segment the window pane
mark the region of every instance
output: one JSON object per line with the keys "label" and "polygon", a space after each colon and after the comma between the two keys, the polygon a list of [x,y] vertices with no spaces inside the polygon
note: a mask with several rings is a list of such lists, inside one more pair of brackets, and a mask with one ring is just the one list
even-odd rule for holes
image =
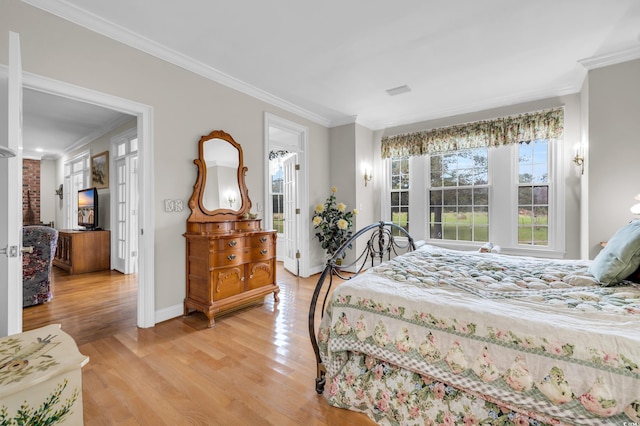
{"label": "window pane", "polygon": [[526,187],[522,186],[518,188],[518,203],[520,204],[530,205],[533,203],[532,192],[532,188],[530,187]]}
{"label": "window pane", "polygon": [[[409,209],[409,191],[410,187],[409,166],[409,158],[393,158],[391,161],[391,188],[390,199],[391,221],[408,231],[409,227],[408,221]],[[398,234],[400,232],[393,231]]]}
{"label": "window pane", "polygon": [[[429,193],[430,211],[429,223],[430,229],[430,238],[469,241],[488,241],[488,187],[480,185],[488,185],[488,148],[479,148],[434,155],[430,155],[431,189]],[[479,206],[484,207],[479,211],[477,210]]]}
{"label": "window pane", "polygon": [[437,206],[442,205],[443,196],[442,195],[442,191],[439,190],[435,191],[431,190],[433,191],[430,191],[430,205],[433,206]]}
{"label": "window pane", "polygon": [[549,145],[547,140],[537,140],[527,144],[520,143],[519,148],[519,168],[518,173],[519,177],[518,198],[518,244],[537,245],[548,245],[548,214],[549,192]]}
{"label": "window pane", "polygon": [[483,205],[488,206],[489,202],[488,201],[488,188],[474,188],[473,192],[474,196],[474,204],[477,205]]}

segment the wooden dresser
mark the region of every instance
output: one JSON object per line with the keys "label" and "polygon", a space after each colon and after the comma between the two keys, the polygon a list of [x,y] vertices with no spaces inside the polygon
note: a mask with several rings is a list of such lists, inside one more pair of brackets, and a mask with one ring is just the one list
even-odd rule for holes
{"label": "wooden dresser", "polygon": [[199,158],[194,161],[198,168],[197,178],[189,204],[191,215],[187,218],[186,245],[186,292],[184,302],[184,316],[189,315],[192,310],[203,312],[207,316],[209,328],[214,325],[214,318],[219,312],[235,310],[252,304],[261,303],[266,295],[273,293],[274,300],[278,302],[279,287],[276,283],[276,230],[262,230],[260,218],[250,212],[251,204],[244,178],[247,169],[243,164],[242,148],[230,135],[222,131],[214,131],[199,140]]}
{"label": "wooden dresser", "polygon": [[106,230],[86,231],[64,230],[60,230],[53,265],[65,270],[71,274],[76,274],[101,271],[110,269],[110,231]]}
{"label": "wooden dresser", "polygon": [[[184,234],[186,241],[186,296],[184,302],[184,314],[188,315],[191,309],[203,312],[209,320],[209,327],[213,326],[215,315],[219,312],[239,308],[261,301],[265,296],[273,292],[276,299],[279,288],[276,284],[276,231],[260,230],[260,220],[242,220],[234,222],[219,222],[214,224],[222,228],[221,232],[188,232]],[[193,229],[208,224],[191,224]]]}

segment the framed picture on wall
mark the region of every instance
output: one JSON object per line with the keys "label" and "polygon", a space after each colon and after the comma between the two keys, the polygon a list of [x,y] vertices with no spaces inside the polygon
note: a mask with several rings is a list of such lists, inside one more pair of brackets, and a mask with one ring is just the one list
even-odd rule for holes
{"label": "framed picture on wall", "polygon": [[109,166],[108,151],[106,151],[95,155],[91,157],[91,164],[92,186],[99,188],[109,188]]}

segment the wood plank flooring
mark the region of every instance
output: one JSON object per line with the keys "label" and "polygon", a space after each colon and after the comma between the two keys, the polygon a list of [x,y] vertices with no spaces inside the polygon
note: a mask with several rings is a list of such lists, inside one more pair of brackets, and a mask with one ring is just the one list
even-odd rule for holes
{"label": "wood plank flooring", "polygon": [[263,304],[218,317],[214,328],[206,328],[207,319],[201,312],[172,319],[147,329],[137,329],[136,324],[136,277],[112,271],[72,276],[54,267],[53,287],[54,299],[46,304],[25,308],[23,312],[23,327],[25,331],[58,322],[77,342],[81,353],[90,357],[90,362],[82,369],[85,425],[201,425],[370,425],[375,424],[364,415],[329,406],[324,396],[317,395],[314,390],[315,360],[309,341],[307,319],[309,301],[318,276],[306,279],[294,277],[279,265],[277,273],[281,301],[275,305],[272,296],[266,297]]}

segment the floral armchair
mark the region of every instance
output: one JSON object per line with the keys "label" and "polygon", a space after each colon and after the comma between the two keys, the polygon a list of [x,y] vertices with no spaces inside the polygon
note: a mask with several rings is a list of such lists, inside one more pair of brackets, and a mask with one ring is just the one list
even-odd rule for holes
{"label": "floral armchair", "polygon": [[58,231],[54,228],[46,226],[33,225],[23,227],[23,241],[22,245],[25,247],[33,247],[33,253],[23,253],[22,263],[23,265],[23,307],[35,305],[47,302],[52,299],[51,282],[51,271],[53,259],[55,255],[58,238]]}

